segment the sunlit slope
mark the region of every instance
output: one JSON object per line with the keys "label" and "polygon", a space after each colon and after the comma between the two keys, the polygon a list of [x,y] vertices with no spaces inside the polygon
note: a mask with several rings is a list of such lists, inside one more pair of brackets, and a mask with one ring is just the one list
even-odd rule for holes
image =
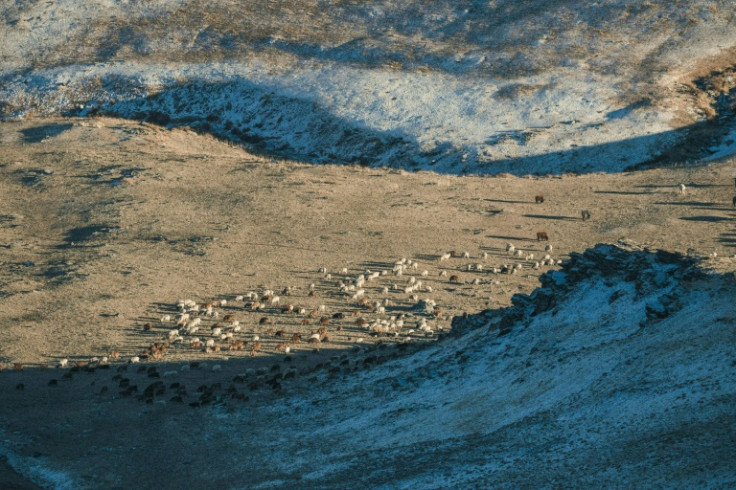
{"label": "sunlit slope", "polygon": [[692,80],[736,66],[734,13],[729,1],[651,2],[633,5],[619,0],[595,3],[538,1],[357,3],[353,2],[193,2],[28,2],[2,6],[0,16],[5,25],[0,31],[0,109],[6,116],[103,113],[176,125],[187,125],[248,145],[250,149],[317,163],[356,163],[455,173],[525,173],[617,171],[651,161],[686,140],[694,125],[726,115],[725,130],[700,133],[695,155],[667,154],[668,161],[707,155],[712,148],[732,145],[731,104],[717,106],[718,97],[733,98],[733,77],[709,88]]}

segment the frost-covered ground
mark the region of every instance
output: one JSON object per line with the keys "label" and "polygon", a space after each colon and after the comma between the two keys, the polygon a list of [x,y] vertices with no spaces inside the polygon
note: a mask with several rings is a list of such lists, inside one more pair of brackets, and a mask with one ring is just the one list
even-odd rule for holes
{"label": "frost-covered ground", "polygon": [[[394,486],[398,488],[476,486],[510,487],[529,486],[656,486],[693,487],[705,484],[721,488],[735,485],[736,475],[732,463],[736,454],[734,343],[733,283],[694,273],[683,258],[626,247],[599,246],[573,258],[560,272],[549,273],[532,297],[521,297],[505,315],[497,311],[463,320],[475,330],[408,357],[368,371],[325,382],[326,392],[318,389],[254,411],[258,418],[273,416],[285,430],[275,437],[270,428],[249,425],[253,412],[223,416],[224,427],[249,426],[248,444],[259,440],[260,450],[252,456],[253,468],[268,464],[269,472],[254,472],[256,481],[264,486],[285,484],[298,475],[300,485],[337,485],[349,481],[360,486]],[[231,435],[237,445],[243,439],[236,433]]]}
{"label": "frost-covered ground", "polygon": [[[336,363],[310,377],[308,384],[283,380],[283,393],[241,405],[220,404],[195,410],[159,402],[141,409],[133,404],[110,420],[109,404],[89,410],[84,402],[77,404],[86,414],[81,424],[46,431],[38,456],[22,458],[10,449],[20,445],[8,434],[3,452],[15,469],[38,483],[65,488],[138,485],[162,488],[214,486],[232,488],[315,487],[467,488],[472,487],[619,487],[732,488],[736,482],[736,417],[733,408],[736,398],[733,277],[704,272],[693,259],[624,244],[596,246],[542,277],[542,286],[529,296],[519,295],[509,308],[456,319],[454,333],[438,343],[397,357],[387,347],[358,362]],[[118,429],[98,435],[112,424]]]}
{"label": "frost-covered ground", "polygon": [[[373,3],[369,6],[347,2],[284,2],[244,5],[229,1],[209,2],[206,10],[191,2],[98,1],[16,2],[1,6],[0,59],[0,108],[7,117],[50,114],[110,114],[174,125],[189,125],[247,145],[252,149],[311,162],[356,163],[455,173],[544,173],[617,171],[646,162],[687,138],[686,127],[713,116],[713,99],[733,91],[733,79],[710,94],[691,84],[697,76],[736,65],[734,13],[729,1],[649,2],[635,5],[617,0],[601,2],[493,1]],[[698,146],[730,148],[734,137],[721,134],[701,137]]]}
{"label": "frost-covered ground", "polygon": [[[96,0],[16,1],[0,4],[0,117],[7,119],[65,115],[114,115],[172,126],[189,126],[246,145],[251,151],[316,163],[354,163],[453,173],[510,173],[616,172],[647,163],[681,163],[704,157],[721,158],[735,152],[736,19],[731,0],[676,0],[668,2],[583,1],[530,1],[282,2]],[[150,405],[128,398],[101,396],[110,375],[81,373],[71,389],[46,400],[48,371],[4,372],[6,412],[0,455],[19,473],[47,488],[153,487],[487,487],[734,487],[736,448],[733,276],[695,271],[687,258],[628,247],[598,246],[544,277],[542,286],[531,297],[517,296],[513,307],[456,319],[454,337],[397,357],[390,348],[361,351],[366,357],[337,361],[275,394],[256,392],[248,403],[192,408],[161,399]],[[706,211],[651,225],[653,242],[692,224],[729,223],[731,193],[706,201],[697,193],[681,195],[682,203],[655,202]],[[580,206],[545,193],[555,214],[520,214],[517,230],[543,225],[551,232],[576,222]],[[646,192],[639,187],[613,190],[591,186],[613,210],[590,226],[614,234],[631,215],[610,218]],[[501,179],[488,200],[509,210],[533,196],[509,197]],[[733,189],[727,178],[705,184],[676,177],[694,189]],[[94,141],[130,163],[120,142]],[[714,233],[720,247],[732,246],[731,229]],[[677,189],[676,183],[656,181],[643,187]],[[389,184],[400,190],[407,182],[399,172]],[[426,226],[441,232],[452,218]],[[108,163],[108,153],[88,159]],[[16,231],[22,245],[33,240]],[[59,345],[48,345],[51,355],[59,354]],[[22,335],[44,335],[30,327]]]}

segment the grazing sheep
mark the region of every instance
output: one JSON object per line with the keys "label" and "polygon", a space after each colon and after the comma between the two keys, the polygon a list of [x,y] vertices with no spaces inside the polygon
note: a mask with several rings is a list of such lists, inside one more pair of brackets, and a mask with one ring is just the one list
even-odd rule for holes
{"label": "grazing sheep", "polygon": [[276,351],[285,351],[285,349],[287,353],[289,352],[287,349],[291,350],[289,349],[290,343],[290,342],[286,341],[286,342],[279,343],[275,348]]}
{"label": "grazing sheep", "polygon": [[189,322],[190,318],[190,317],[189,313],[182,313],[176,316],[176,326],[179,327],[183,327]]}
{"label": "grazing sheep", "polygon": [[451,275],[449,278],[449,282],[454,283],[459,283],[460,281],[458,275]]}
{"label": "grazing sheep", "polygon": [[[553,246],[550,244],[546,244],[545,247],[545,251],[547,252],[551,252],[553,250]],[[544,257],[547,258],[549,257]]]}
{"label": "grazing sheep", "polygon": [[451,257],[451,253],[445,253],[441,255],[439,260],[440,262],[442,261],[449,260]]}
{"label": "grazing sheep", "polygon": [[586,221],[590,219],[590,212],[587,210],[582,210],[581,213],[581,217],[583,221]]}
{"label": "grazing sheep", "polygon": [[509,243],[507,243],[506,246],[506,250],[511,256],[515,251],[515,247],[513,244]]}
{"label": "grazing sheep", "polygon": [[681,194],[685,194],[686,190],[686,186],[684,184],[680,184],[679,187],[680,192]]}
{"label": "grazing sheep", "polygon": [[543,231],[540,231],[536,234],[538,242],[543,240],[546,241],[550,240],[547,233]]}
{"label": "grazing sheep", "polygon": [[543,203],[544,201],[544,196],[541,194],[535,196],[535,203]]}

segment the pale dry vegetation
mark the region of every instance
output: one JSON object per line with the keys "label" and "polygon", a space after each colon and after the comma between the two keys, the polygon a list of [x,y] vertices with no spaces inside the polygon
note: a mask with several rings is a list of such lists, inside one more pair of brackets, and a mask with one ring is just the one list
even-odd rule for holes
{"label": "pale dry vegetation", "polygon": [[[513,293],[532,291],[545,267],[534,269],[533,264],[543,258],[545,243],[536,241],[537,232],[548,233],[555,260],[593,245],[626,237],[649,246],[684,253],[691,249],[704,258],[715,252],[714,267],[733,267],[733,163],[617,175],[596,174],[540,178],[449,176],[347,166],[314,166],[259,158],[207,136],[110,119],[58,119],[3,124],[1,247],[5,266],[0,281],[3,333],[1,362],[53,362],[60,358],[102,356],[115,349],[131,357],[169,331],[158,325],[154,334],[142,331],[145,323],[159,318],[180,299],[190,298],[199,303],[270,289],[295,288],[295,298],[281,297],[310,311],[326,302],[329,315],[358,310],[357,301],[338,291],[338,282],[366,271],[390,270],[401,257],[417,261],[419,269],[401,277],[387,276],[366,291],[372,302],[389,298],[399,313],[413,313],[411,295],[403,290],[412,274],[433,291],[417,290],[418,299],[431,298],[443,310],[445,330],[454,315],[507,305]],[[334,334],[340,348],[350,348],[357,336],[376,341],[346,318],[343,332]],[[256,317],[242,308],[243,335],[262,332]],[[303,315],[283,315],[272,306],[268,312],[295,332]],[[492,269],[519,263],[524,267],[517,275],[493,274]],[[505,249],[509,241],[524,254],[513,258]],[[439,262],[440,255],[455,250],[459,258]],[[307,297],[310,282],[318,285],[318,297]],[[593,218],[583,222],[580,210],[589,210]],[[332,276],[331,280],[316,272],[325,266]],[[187,350],[185,358],[197,358],[203,353]],[[399,288],[385,295],[381,290],[394,284]],[[243,302],[226,313],[240,314]],[[544,194],[544,203],[534,203],[537,194]]]}

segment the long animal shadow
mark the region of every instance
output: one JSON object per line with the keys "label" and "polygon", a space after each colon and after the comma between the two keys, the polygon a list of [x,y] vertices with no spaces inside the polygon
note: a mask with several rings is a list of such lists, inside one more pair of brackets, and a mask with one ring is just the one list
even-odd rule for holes
{"label": "long animal shadow", "polygon": [[730,221],[734,218],[719,216],[688,216],[686,217],[680,217],[681,220],[690,221],[706,222],[710,222],[714,223],[726,221]]}
{"label": "long animal shadow", "polygon": [[725,247],[736,248],[736,211],[730,210],[733,212],[729,213],[730,218],[725,218],[731,220],[734,224],[732,231],[723,233],[716,240]]}
{"label": "long animal shadow", "polygon": [[647,195],[651,194],[651,192],[641,191],[624,191],[602,190],[597,190],[593,193],[600,194],[625,195]]}
{"label": "long animal shadow", "polygon": [[523,217],[539,219],[557,220],[574,221],[578,221],[582,218],[565,216],[551,215],[525,214],[522,214]]}

